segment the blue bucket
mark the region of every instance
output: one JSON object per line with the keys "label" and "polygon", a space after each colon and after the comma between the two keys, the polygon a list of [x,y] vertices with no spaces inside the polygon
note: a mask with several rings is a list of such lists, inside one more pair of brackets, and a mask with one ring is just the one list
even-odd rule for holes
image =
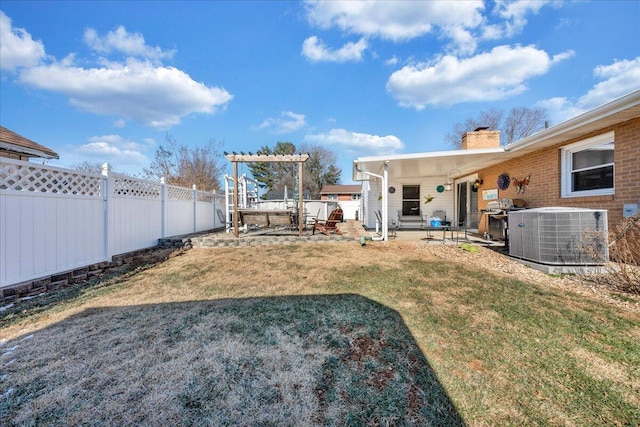
{"label": "blue bucket", "polygon": [[441,220],[431,220],[431,226],[434,227],[440,227],[441,225]]}

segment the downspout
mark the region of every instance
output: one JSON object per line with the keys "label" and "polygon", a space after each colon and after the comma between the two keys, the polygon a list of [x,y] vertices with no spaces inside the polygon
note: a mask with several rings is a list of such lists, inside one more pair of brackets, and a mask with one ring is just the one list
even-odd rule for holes
{"label": "downspout", "polygon": [[388,241],[388,196],[386,191],[388,178],[388,161],[386,161],[384,165],[383,175],[379,175],[371,172],[364,171],[358,168],[357,163],[358,162],[354,162],[354,166],[357,172],[380,179],[382,182],[382,189],[381,193],[382,197],[382,237],[373,237],[372,240]]}

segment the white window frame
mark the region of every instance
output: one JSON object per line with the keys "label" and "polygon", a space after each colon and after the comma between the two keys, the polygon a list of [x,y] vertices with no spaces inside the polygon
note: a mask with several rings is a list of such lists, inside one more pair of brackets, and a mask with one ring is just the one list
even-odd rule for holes
{"label": "white window frame", "polygon": [[[561,197],[565,198],[576,197],[582,197],[600,195],[611,195],[615,194],[615,163],[611,164],[614,170],[614,186],[611,188],[592,190],[576,191],[572,191],[572,176],[573,166],[572,164],[573,154],[590,148],[610,142],[615,142],[615,136],[613,131],[603,134],[575,143],[565,146],[561,148]],[[601,166],[607,166],[607,164]]]}

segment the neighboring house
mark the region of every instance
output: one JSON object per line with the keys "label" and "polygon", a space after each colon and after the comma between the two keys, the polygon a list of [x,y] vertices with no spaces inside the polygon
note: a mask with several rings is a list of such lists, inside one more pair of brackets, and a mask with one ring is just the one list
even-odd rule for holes
{"label": "neighboring house", "polygon": [[320,192],[321,200],[338,201],[347,201],[360,200],[361,194],[361,185],[325,185]]}
{"label": "neighboring house", "polygon": [[49,148],[45,147],[18,134],[4,127],[0,126],[0,157],[6,157],[25,161],[29,161],[30,158],[58,159],[59,157],[57,153]]}
{"label": "neighboring house", "polygon": [[[609,227],[636,213],[640,204],[640,89],[504,147],[499,147],[499,133],[483,128],[467,134],[461,150],[359,158],[354,161],[353,179],[367,181],[363,187],[363,220],[368,227],[375,224],[375,210],[381,209],[388,219],[414,215],[428,219],[437,209],[446,211],[447,220],[464,223],[470,228],[483,232],[486,226],[482,213],[489,201],[498,198],[521,199],[527,208],[555,206],[608,209]],[[528,177],[528,185],[515,186],[515,181],[524,181]],[[425,196],[434,196],[429,204],[424,204]],[[445,191],[447,181],[451,183],[452,191]]]}

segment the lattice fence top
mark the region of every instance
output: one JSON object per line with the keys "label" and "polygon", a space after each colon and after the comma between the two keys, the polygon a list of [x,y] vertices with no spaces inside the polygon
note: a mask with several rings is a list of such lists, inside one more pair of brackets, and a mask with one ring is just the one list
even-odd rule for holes
{"label": "lattice fence top", "polygon": [[215,195],[214,193],[198,191],[197,195],[198,197],[197,198],[199,202],[206,202],[211,203],[214,201]]}
{"label": "lattice fence top", "polygon": [[167,193],[168,199],[172,200],[193,201],[193,190],[181,187],[171,186],[167,186]]}
{"label": "lattice fence top", "polygon": [[[0,190],[24,191],[95,197],[103,197],[101,184],[104,177],[75,170],[66,169],[3,158],[0,162]],[[113,195],[152,199],[162,199],[162,184],[118,174],[111,174],[109,180],[113,188]],[[194,190],[187,188],[167,185],[167,198],[171,200],[194,201]],[[217,195],[213,192],[197,191],[197,202],[215,203],[217,198],[221,198],[223,204],[225,196]]]}
{"label": "lattice fence top", "polygon": [[114,180],[114,194],[124,196],[144,198],[161,199],[161,192],[162,184],[152,182],[124,176],[117,176]]}
{"label": "lattice fence top", "polygon": [[47,193],[53,193],[97,197],[101,197],[101,177],[83,173],[78,171],[61,169],[34,164],[26,166],[2,161],[4,162],[0,163],[0,189],[5,190],[28,191]]}

